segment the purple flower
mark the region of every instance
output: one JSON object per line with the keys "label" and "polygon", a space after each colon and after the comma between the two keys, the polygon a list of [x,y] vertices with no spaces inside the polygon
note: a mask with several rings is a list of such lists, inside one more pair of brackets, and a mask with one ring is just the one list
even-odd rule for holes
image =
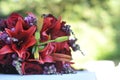
{"label": "purple flower", "polygon": [[11,39],[7,33],[5,32],[1,32],[0,35],[0,40],[1,44],[10,44],[11,43]]}
{"label": "purple flower", "polygon": [[34,14],[30,13],[28,13],[28,16],[24,18],[24,20],[29,27],[35,25],[36,25],[37,21],[37,20]]}
{"label": "purple flower", "polygon": [[16,24],[18,20],[18,18],[22,18],[22,16],[16,13],[12,13],[7,19],[6,21],[7,27],[8,28],[10,29],[15,27]]}

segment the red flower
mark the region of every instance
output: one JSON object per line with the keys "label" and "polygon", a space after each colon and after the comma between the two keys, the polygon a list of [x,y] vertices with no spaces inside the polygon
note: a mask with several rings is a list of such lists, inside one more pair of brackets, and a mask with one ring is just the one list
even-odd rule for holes
{"label": "red flower", "polygon": [[53,29],[55,24],[57,20],[55,17],[49,14],[48,15],[44,15],[44,19],[42,28],[40,34],[41,32],[41,41],[43,42],[48,40],[49,38],[49,34],[51,33],[51,29]]}
{"label": "red flower", "polygon": [[29,53],[27,51],[29,47],[33,46],[36,42],[35,38],[33,34],[35,33],[36,27],[34,26],[30,27],[29,29],[25,30],[23,28],[22,22],[23,22],[22,18],[19,18],[15,26],[15,30],[6,29],[6,31],[12,39],[12,44],[11,45],[13,50],[17,53],[20,58],[23,58],[24,55],[29,55],[25,53]]}
{"label": "red flower", "polygon": [[61,61],[65,61],[69,62],[72,58],[71,57],[71,53],[69,52],[71,52],[67,43],[65,42],[61,43],[51,43],[47,44],[45,48],[44,49],[39,51],[40,56],[40,60],[42,60],[40,62],[46,63],[44,62],[49,62],[52,63],[50,62]]}
{"label": "red flower", "polygon": [[56,25],[55,23],[53,30],[52,28],[50,35],[51,33],[51,39],[54,39],[58,37],[65,36],[69,36],[66,32],[62,30],[62,26],[63,28],[65,26],[65,22],[61,22],[61,18],[59,18],[57,22],[56,20]]}
{"label": "red flower", "polygon": [[70,49],[67,41],[65,41],[63,42],[55,43],[56,47],[55,48],[55,52],[58,53],[66,54],[71,56],[71,50]]}
{"label": "red flower", "polygon": [[40,62],[44,62],[42,63],[49,62],[54,62],[53,57],[50,55],[55,52],[53,51],[55,50],[53,45],[50,43],[49,44],[48,43],[44,49],[39,51],[40,57]]}
{"label": "red flower", "polygon": [[19,17],[22,18],[22,16],[16,13],[12,13],[7,19],[6,22],[7,26],[9,29],[14,28],[17,22]]}
{"label": "red flower", "polygon": [[65,34],[67,33],[63,31],[62,28],[65,24],[66,23],[61,21],[61,17],[60,17],[57,19],[53,16],[49,14],[50,15],[46,15],[44,18],[43,25],[41,31],[41,41],[43,42],[48,40],[50,35],[51,39],[55,39],[55,38],[68,35],[69,34]]}
{"label": "red flower", "polygon": [[27,61],[22,63],[22,70],[23,74],[42,74],[43,72],[43,70],[39,62],[34,60],[29,60]]}
{"label": "red flower", "polygon": [[3,54],[1,55],[0,56],[0,64],[11,64],[13,59],[12,60],[12,56],[11,58],[12,54]]}

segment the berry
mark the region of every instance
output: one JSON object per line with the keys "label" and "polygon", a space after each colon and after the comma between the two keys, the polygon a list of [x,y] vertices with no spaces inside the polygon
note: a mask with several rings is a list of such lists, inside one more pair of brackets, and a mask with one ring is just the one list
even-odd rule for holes
{"label": "berry", "polygon": [[53,74],[57,74],[57,72],[56,68],[54,64],[50,64],[48,65],[44,65],[44,69],[43,73],[48,75]]}
{"label": "berry", "polygon": [[75,70],[71,68],[70,64],[64,64],[63,66],[62,73],[67,74],[72,73],[76,73],[76,71]]}
{"label": "berry", "polygon": [[70,25],[65,25],[67,26],[63,26],[62,29],[65,33],[66,31],[66,34],[70,34],[71,32]]}

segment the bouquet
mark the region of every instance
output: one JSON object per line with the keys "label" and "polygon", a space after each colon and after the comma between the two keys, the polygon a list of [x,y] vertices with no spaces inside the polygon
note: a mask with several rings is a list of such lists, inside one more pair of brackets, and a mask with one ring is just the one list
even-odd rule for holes
{"label": "bouquet", "polygon": [[80,48],[78,44],[76,44],[77,39],[74,34],[72,30],[70,29],[70,25],[66,25],[66,23],[65,21],[61,21],[61,17],[57,18],[55,17],[51,14],[44,14],[40,17],[42,18],[38,18],[32,13],[30,12],[24,17],[17,13],[13,13],[5,19],[0,19],[0,71],[1,73],[18,74],[24,75],[27,74],[62,74],[75,73],[75,70],[69,65],[74,63],[70,61],[72,60],[71,50],[76,51],[76,50],[80,50]]}

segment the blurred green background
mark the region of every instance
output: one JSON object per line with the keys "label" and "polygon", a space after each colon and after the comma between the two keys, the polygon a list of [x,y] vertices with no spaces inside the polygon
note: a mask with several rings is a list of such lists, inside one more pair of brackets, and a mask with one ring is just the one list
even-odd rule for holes
{"label": "blurred green background", "polygon": [[81,50],[85,53],[85,56],[82,56],[80,52],[73,52],[73,60],[78,63],[74,65],[77,66],[77,65],[90,60],[112,60],[116,62],[119,62],[120,58],[120,0],[0,0],[0,18],[5,18],[13,12],[17,12],[23,15],[24,16],[26,12],[33,12],[35,15],[40,16],[45,13],[50,13],[56,16],[57,17],[62,16],[62,20],[66,21],[66,22],[72,26],[71,28],[72,28],[76,35],[76,36],[78,39],[77,43],[81,46]]}

